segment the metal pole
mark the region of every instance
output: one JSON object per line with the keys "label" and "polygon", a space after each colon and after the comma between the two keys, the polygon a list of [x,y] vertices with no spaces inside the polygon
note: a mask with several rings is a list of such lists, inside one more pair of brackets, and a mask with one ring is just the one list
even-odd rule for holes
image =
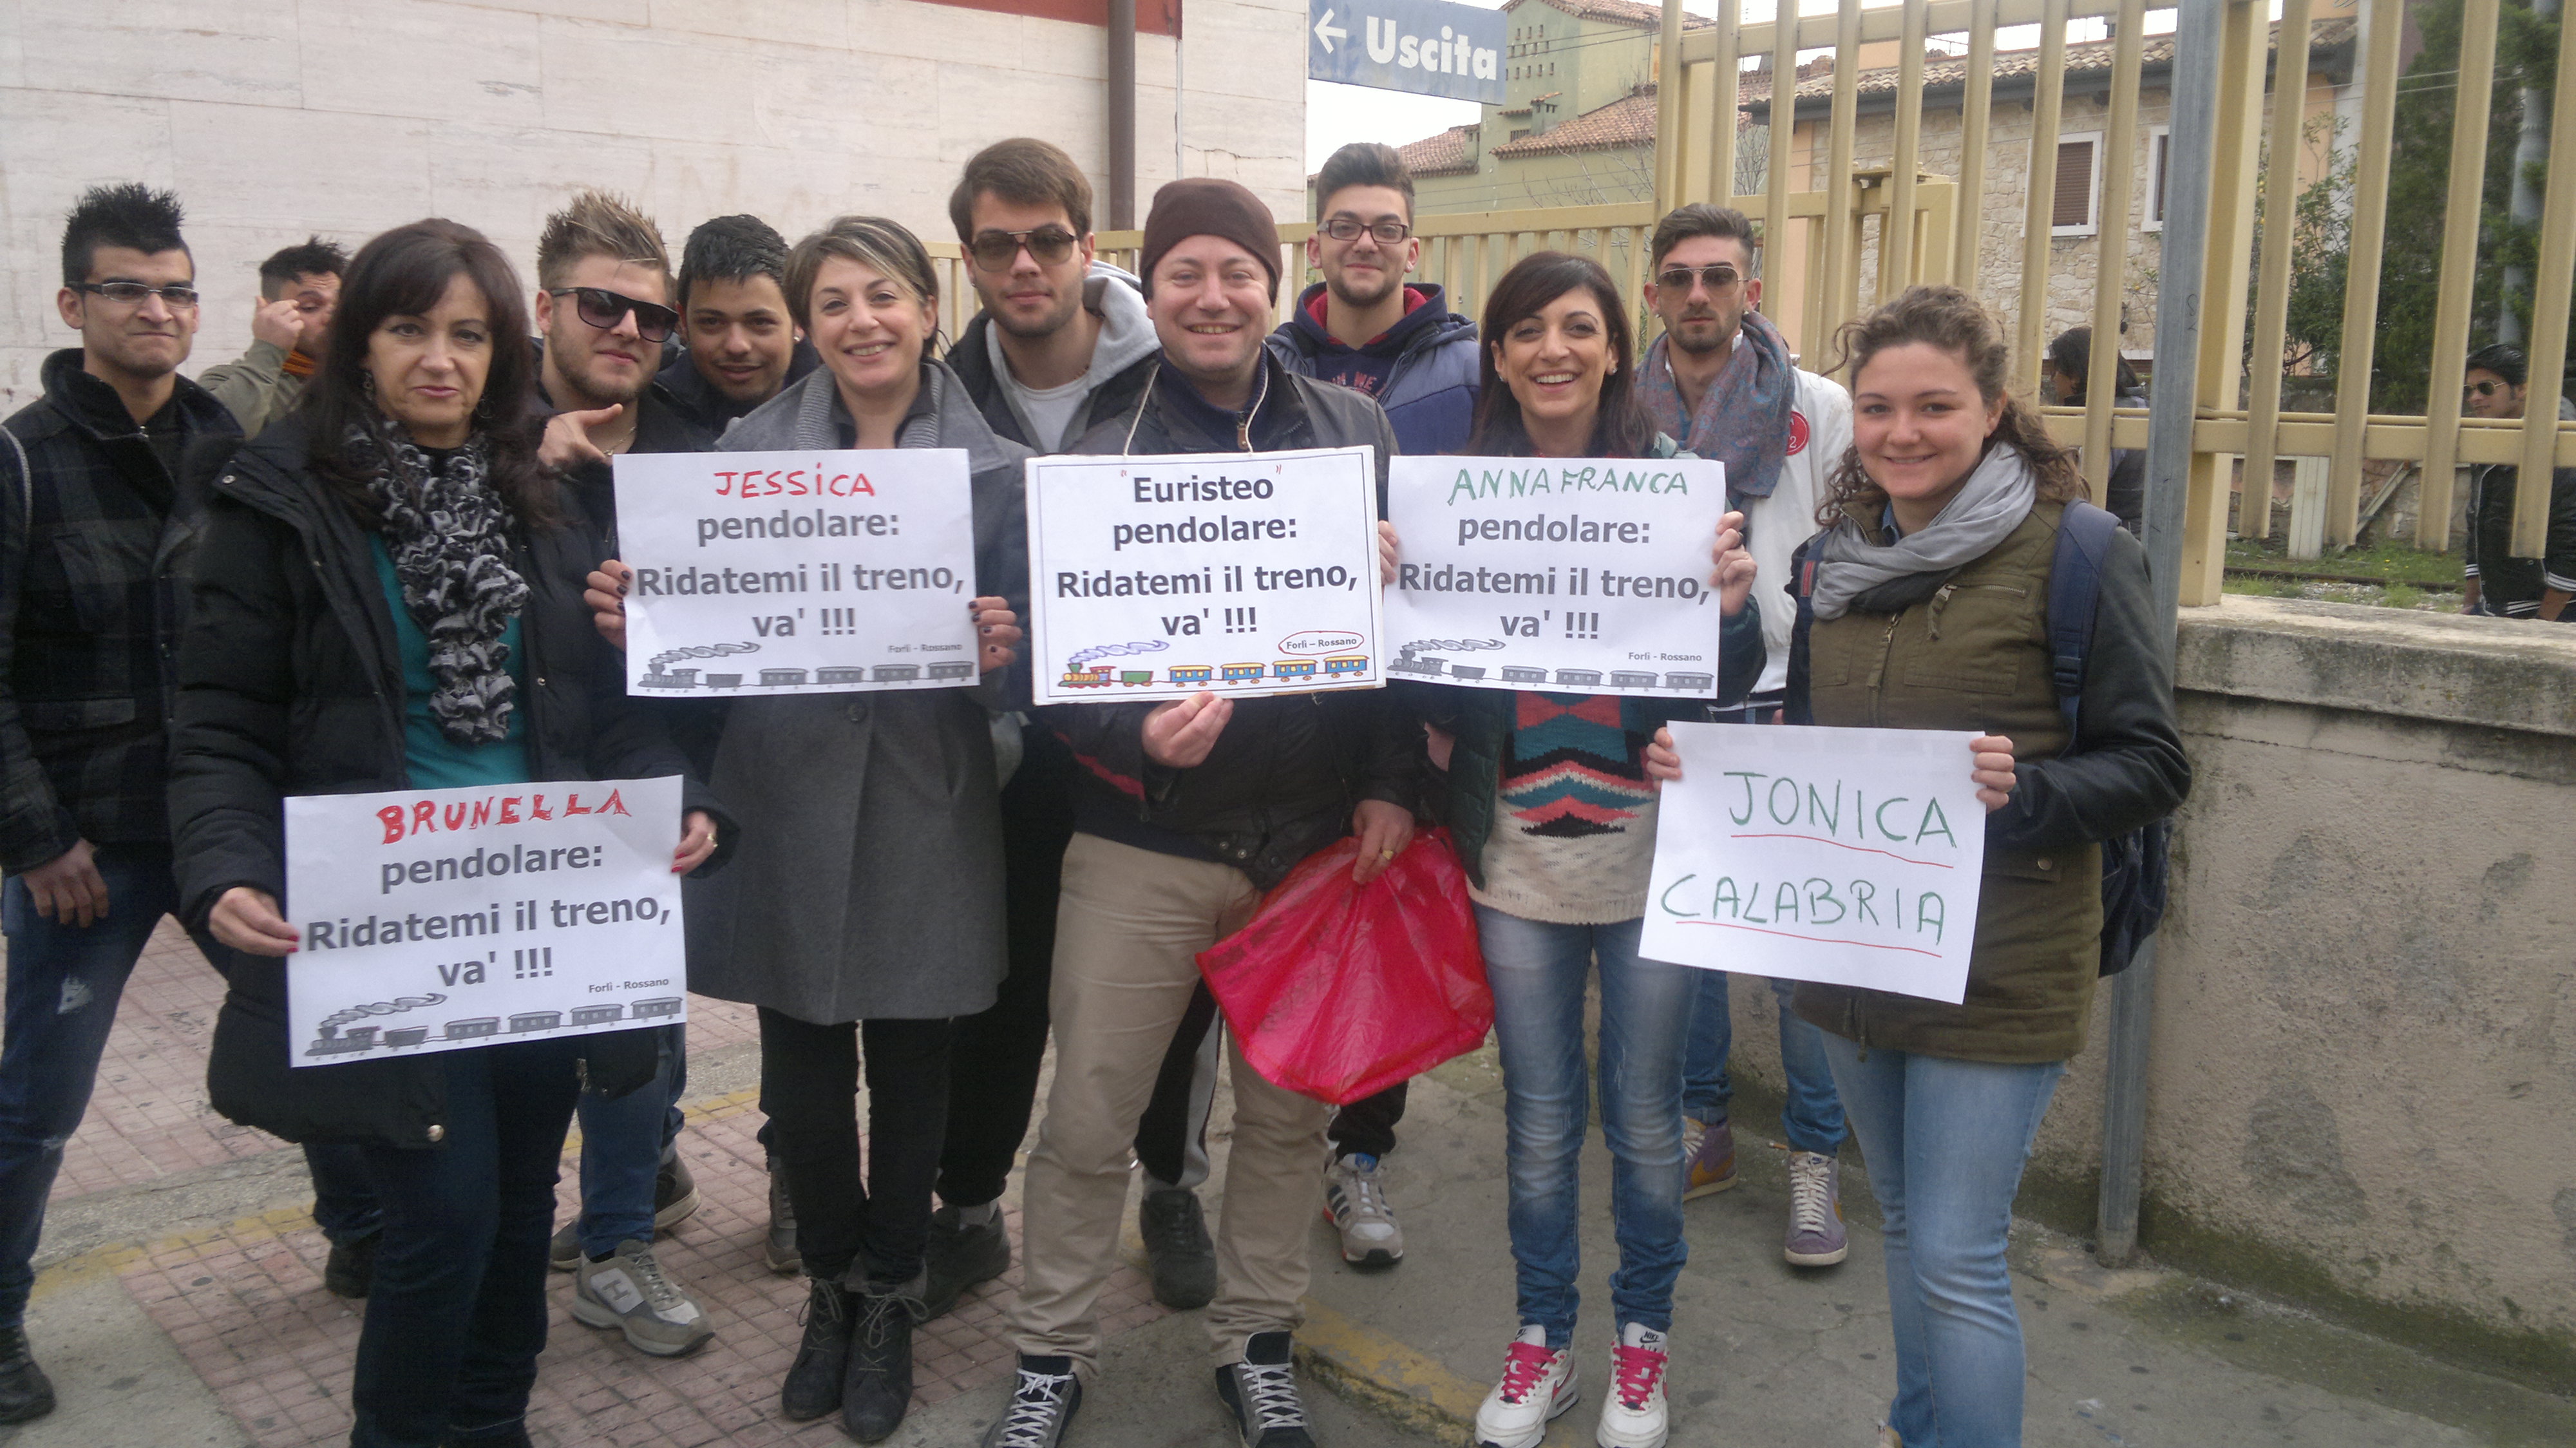
{"label": "metal pole", "polygon": [[1108,230],[1127,230],[1135,227],[1135,103],[1136,97],[1135,0],[1109,0],[1107,61],[1109,217]]}
{"label": "metal pole", "polygon": [[[2209,189],[2216,117],[2221,0],[2180,0],[2175,36],[2166,218],[2158,269],[2168,288],[2159,298],[2156,327],[2157,382],[2151,397],[2144,528],[2158,618],[2178,616],[2186,494],[2195,420],[2194,378],[2200,346],[2201,295],[2211,199]],[[2106,1266],[2127,1264],[2136,1249],[2157,941],[2144,941],[2129,968],[2114,978],[2105,1085],[2102,1170],[2097,1210],[2097,1256]]]}

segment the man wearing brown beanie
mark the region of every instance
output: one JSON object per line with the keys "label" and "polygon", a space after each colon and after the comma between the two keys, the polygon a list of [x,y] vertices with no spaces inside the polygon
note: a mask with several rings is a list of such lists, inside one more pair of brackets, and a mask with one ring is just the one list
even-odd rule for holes
{"label": "man wearing brown beanie", "polygon": [[[1249,920],[1262,895],[1308,854],[1354,832],[1369,876],[1409,842],[1427,768],[1421,741],[1380,689],[1230,700],[1208,693],[1164,704],[1079,704],[1044,711],[1083,766],[1075,785],[1076,832],[1065,855],[1050,995],[1057,1067],[1024,1185],[1023,1284],[1010,1314],[1020,1367],[1011,1399],[984,1439],[985,1448],[1057,1448],[1100,1356],[1097,1298],[1116,1260],[1131,1145],[1165,1051],[1198,983],[1195,955]],[[1291,374],[1265,352],[1280,271],[1275,221],[1255,195],[1232,181],[1190,177],[1160,189],[1145,227],[1140,265],[1161,350],[1155,374],[1134,405],[1098,421],[1073,451],[1098,454],[1257,452],[1366,444],[1377,448],[1381,500],[1395,435],[1379,405],[1354,391]],[[1289,1357],[1309,1274],[1309,1228],[1318,1213],[1328,1107],[1266,1082],[1229,1048],[1236,1113],[1216,1245],[1218,1287],[1207,1314],[1217,1389],[1247,1448],[1313,1448]]]}

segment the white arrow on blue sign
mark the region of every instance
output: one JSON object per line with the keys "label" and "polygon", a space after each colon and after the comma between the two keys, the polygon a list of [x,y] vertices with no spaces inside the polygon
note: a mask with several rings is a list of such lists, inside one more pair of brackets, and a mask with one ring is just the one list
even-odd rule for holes
{"label": "white arrow on blue sign", "polygon": [[1506,99],[1502,68],[1507,22],[1503,11],[1441,0],[1309,0],[1309,78],[1498,105]]}

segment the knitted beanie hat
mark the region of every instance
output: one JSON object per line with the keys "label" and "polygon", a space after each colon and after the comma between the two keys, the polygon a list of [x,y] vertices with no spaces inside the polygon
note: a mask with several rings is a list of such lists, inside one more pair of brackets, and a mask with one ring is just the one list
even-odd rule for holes
{"label": "knitted beanie hat", "polygon": [[1247,188],[1235,181],[1212,177],[1188,177],[1166,183],[1155,193],[1143,234],[1139,263],[1149,296],[1157,263],[1174,247],[1191,236],[1212,235],[1239,244],[1265,266],[1274,298],[1280,277],[1279,246],[1276,222],[1268,208]]}

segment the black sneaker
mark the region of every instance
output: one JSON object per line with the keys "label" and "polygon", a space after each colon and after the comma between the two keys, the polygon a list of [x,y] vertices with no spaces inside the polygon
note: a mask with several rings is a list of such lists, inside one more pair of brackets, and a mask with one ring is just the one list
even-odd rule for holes
{"label": "black sneaker", "polygon": [[781,1411],[788,1420],[803,1422],[823,1417],[841,1406],[857,1306],[854,1295],[837,1281],[814,1280],[810,1284],[802,1341],[782,1387]]}
{"label": "black sneaker", "polygon": [[764,1248],[765,1263],[772,1272],[782,1275],[793,1275],[801,1271],[801,1254],[797,1242],[796,1219],[785,1181],[774,1156],[767,1161],[769,1220]]}
{"label": "black sneaker", "polygon": [[904,1284],[870,1283],[855,1299],[857,1318],[844,1373],[841,1409],[845,1430],[861,1443],[875,1443],[891,1435],[905,1417],[913,1390],[912,1329],[925,1315],[919,1294],[924,1278],[918,1276]]}
{"label": "black sneaker", "polygon": [[365,1299],[371,1290],[380,1233],[371,1233],[364,1236],[332,1243],[323,1273],[323,1284],[330,1293],[347,1299]]}
{"label": "black sneaker", "polygon": [[1020,1355],[1016,1386],[1002,1416],[989,1426],[979,1448],[1057,1448],[1082,1399],[1082,1388],[1069,1357]]}
{"label": "black sneaker", "polygon": [[954,1308],[966,1290],[1002,1275],[1010,1267],[1010,1244],[998,1210],[987,1223],[969,1225],[961,1222],[957,1208],[942,1205],[932,1215],[925,1252],[927,1283],[924,1293],[925,1321],[942,1316]]}
{"label": "black sneaker", "polygon": [[1215,1371],[1218,1393],[1234,1418],[1245,1448],[1315,1448],[1294,1377],[1290,1333],[1284,1330],[1255,1334],[1247,1341],[1244,1360]]}
{"label": "black sneaker", "polygon": [[656,1178],[654,1227],[657,1234],[668,1232],[697,1212],[701,1204],[700,1193],[689,1170],[674,1149],[661,1163]]}
{"label": "black sneaker", "polygon": [[1151,1264],[1154,1299],[1175,1311],[1205,1307],[1216,1293],[1217,1277],[1214,1249],[1205,1224],[1201,1205],[1192,1188],[1178,1187],[1147,1191],[1140,1201],[1139,1229]]}
{"label": "black sneaker", "polygon": [[0,1327],[0,1424],[22,1423],[46,1416],[56,1408],[55,1392],[46,1374],[34,1361],[23,1327]]}

